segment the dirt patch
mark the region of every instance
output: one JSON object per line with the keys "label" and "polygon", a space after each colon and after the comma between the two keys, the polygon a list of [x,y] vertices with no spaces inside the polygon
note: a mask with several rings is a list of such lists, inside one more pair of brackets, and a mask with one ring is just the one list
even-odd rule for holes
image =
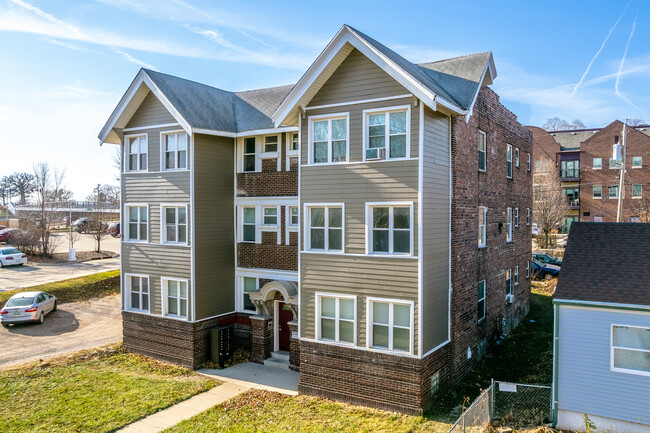
{"label": "dirt patch", "polygon": [[[55,253],[48,257],[45,257],[37,255],[28,255],[28,261],[34,263],[56,264],[63,263],[70,263],[68,260],[68,252],[64,253]],[[95,260],[115,257],[117,254],[111,251],[102,251],[98,252],[92,251],[78,251],[76,254],[76,262],[80,262],[90,260]]]}
{"label": "dirt patch", "polygon": [[553,278],[550,280],[545,280],[537,281],[535,280],[531,281],[531,288],[535,291],[546,296],[553,296],[555,292],[557,284],[558,278]]}

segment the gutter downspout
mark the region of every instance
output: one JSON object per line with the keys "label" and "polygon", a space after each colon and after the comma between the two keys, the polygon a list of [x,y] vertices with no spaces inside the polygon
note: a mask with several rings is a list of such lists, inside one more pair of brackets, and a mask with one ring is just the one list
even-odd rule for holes
{"label": "gutter downspout", "polygon": [[558,420],[558,382],[559,368],[558,364],[559,348],[559,322],[560,306],[554,302],[554,320],[553,343],[553,374],[552,391],[551,412],[552,424],[554,429],[556,427]]}

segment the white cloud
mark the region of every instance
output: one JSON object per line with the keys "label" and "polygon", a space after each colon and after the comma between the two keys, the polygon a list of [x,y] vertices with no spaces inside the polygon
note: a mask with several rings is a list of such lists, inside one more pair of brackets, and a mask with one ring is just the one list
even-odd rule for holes
{"label": "white cloud", "polygon": [[125,59],[130,62],[138,65],[142,67],[156,71],[158,71],[158,69],[154,66],[150,64],[135,58],[129,54],[121,50],[114,47],[113,46],[113,51]]}

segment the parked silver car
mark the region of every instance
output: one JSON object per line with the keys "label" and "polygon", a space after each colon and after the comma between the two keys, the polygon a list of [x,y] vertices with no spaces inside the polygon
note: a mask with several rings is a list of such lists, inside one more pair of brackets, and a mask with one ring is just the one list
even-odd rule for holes
{"label": "parked silver car", "polygon": [[0,322],[6,329],[10,324],[17,323],[32,323],[43,324],[45,315],[57,309],[57,301],[54,295],[39,291],[33,292],[25,292],[17,293],[9,299],[4,307],[0,312]]}

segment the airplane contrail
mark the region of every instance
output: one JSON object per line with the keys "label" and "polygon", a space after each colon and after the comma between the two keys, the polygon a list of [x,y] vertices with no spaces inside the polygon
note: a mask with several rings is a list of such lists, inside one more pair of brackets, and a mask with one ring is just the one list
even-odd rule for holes
{"label": "airplane contrail", "polygon": [[620,80],[622,73],[623,66],[626,58],[630,43],[634,34],[636,28],[637,16],[633,23],[632,29],[628,38],[623,55],[620,62],[615,83],[615,92],[618,97],[640,111],[645,115],[646,115],[645,111],[638,106],[631,102],[625,95],[620,92],[619,87]]}

